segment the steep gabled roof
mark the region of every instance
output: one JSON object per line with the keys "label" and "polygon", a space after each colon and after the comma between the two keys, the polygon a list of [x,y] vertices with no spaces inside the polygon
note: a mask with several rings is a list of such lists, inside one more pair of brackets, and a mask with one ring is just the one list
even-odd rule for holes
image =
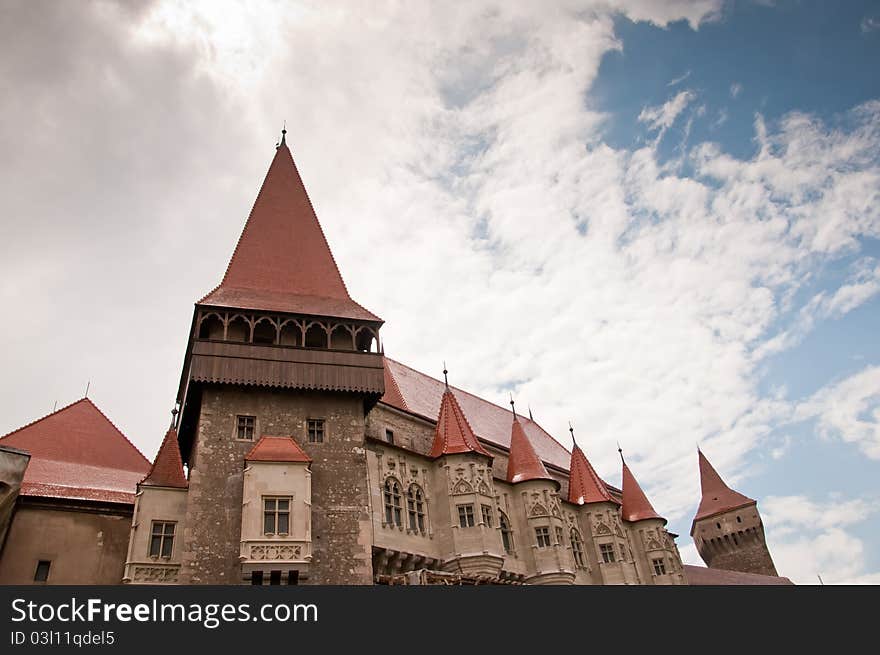
{"label": "steep gabled roof", "polygon": [[150,463],[99,409],[89,399],[84,398],[6,435],[0,439],[0,445],[15,447],[29,452],[31,456],[20,491],[23,495],[132,503],[137,483],[146,475],[150,468]]}
{"label": "steep gabled roof", "polygon": [[313,461],[300,447],[291,436],[262,436],[245,457],[245,461],[284,462],[298,462],[307,463]]}
{"label": "steep gabled roof", "polygon": [[659,519],[665,521],[665,519],[658,514],[656,512],[624,460],[623,464],[622,483],[622,500],[621,515],[624,520],[632,522],[647,519]]}
{"label": "steep gabled roof", "polygon": [[474,452],[491,457],[477,439],[452,392],[448,388],[443,394],[430,457],[435,458],[445,455],[470,452]]}
{"label": "steep gabled roof", "polygon": [[701,482],[702,498],[693,522],[717,514],[756,503],[756,501],[729,488],[702,452],[698,449],[699,466]]}
{"label": "steep gabled roof", "polygon": [[188,483],[184,473],[182,460],[179,448],[177,432],[174,428],[169,428],[154,461],[149,473],[142,481],[141,485],[179,488],[184,489],[188,487]]}
{"label": "steep gabled roof", "polygon": [[[381,402],[434,423],[439,413],[442,397],[446,389],[444,382],[389,358],[385,357],[386,390]],[[449,386],[475,435],[484,442],[509,450],[511,441],[511,414],[509,410],[463,390]],[[566,471],[569,466],[571,454],[536,422],[518,415],[521,426],[535,451],[542,461]],[[394,383],[389,387],[389,380]]]}
{"label": "steep gabled roof", "polygon": [[597,474],[579,446],[575,443],[572,452],[570,466],[569,493],[568,500],[579,505],[597,502],[617,502],[610,494],[605,484]]}
{"label": "steep gabled roof", "polygon": [[525,433],[516,415],[514,414],[511,430],[510,447],[506,481],[516,483],[532,480],[550,480],[555,481],[549,474]]}
{"label": "steep gabled roof", "polygon": [[381,320],[351,299],[336,264],[289,149],[283,139],[277,150],[220,285],[200,300],[199,304],[247,309],[319,315],[371,321]]}

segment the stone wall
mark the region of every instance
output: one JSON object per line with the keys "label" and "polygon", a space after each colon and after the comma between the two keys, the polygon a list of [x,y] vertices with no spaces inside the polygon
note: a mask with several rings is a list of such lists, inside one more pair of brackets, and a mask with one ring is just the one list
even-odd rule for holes
{"label": "stone wall", "polygon": [[[261,435],[292,436],[312,459],[312,562],[308,579],[300,582],[316,584],[368,584],[372,582],[370,513],[364,444],[365,426],[362,397],[354,394],[208,386],[203,391],[194,462],[191,471],[181,581],[197,584],[230,584],[242,582],[239,560],[244,457]],[[236,429],[238,415],[256,416],[254,441],[237,440]],[[306,420],[310,418],[322,418],[326,423],[324,443],[308,443]]]}

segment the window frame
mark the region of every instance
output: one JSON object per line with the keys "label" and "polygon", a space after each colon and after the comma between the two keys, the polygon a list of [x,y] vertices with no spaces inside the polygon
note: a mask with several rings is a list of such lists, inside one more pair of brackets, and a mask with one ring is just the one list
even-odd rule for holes
{"label": "window frame", "polygon": [[[37,564],[34,570],[33,583],[47,583],[51,572],[52,560],[38,560]],[[40,573],[43,568],[45,568],[45,575],[40,578]]]}
{"label": "window frame", "polygon": [[427,525],[425,507],[426,505],[425,494],[420,485],[412,482],[407,489],[406,500],[407,498],[407,523],[409,531],[425,534]]}
{"label": "window frame", "polygon": [[396,478],[388,476],[385,481],[383,487],[384,525],[403,528],[402,509],[402,489],[399,481]]}
{"label": "window frame", "polygon": [[[148,547],[148,556],[152,559],[170,559],[173,557],[176,534],[176,529],[177,521],[173,521],[161,519],[151,520],[151,529],[149,534]],[[154,543],[157,538],[159,539],[159,544],[157,552],[154,555],[153,548]],[[164,554],[166,541],[170,543],[168,555]],[[168,530],[168,526],[172,527],[169,534]],[[158,525],[162,528],[157,532]]]}
{"label": "window frame", "polygon": [[615,563],[617,560],[617,554],[613,543],[601,543],[599,547],[601,559],[603,563],[608,564]]}
{"label": "window frame", "polygon": [[[324,444],[327,440],[327,423],[325,418],[317,417],[306,419],[306,442],[312,444]],[[314,440],[313,437],[313,426],[314,428]]]}
{"label": "window frame", "polygon": [[[255,415],[245,414],[236,414],[235,433],[235,439],[239,441],[254,442],[257,431],[257,418]],[[242,430],[244,430],[244,434],[247,435],[248,429],[250,432],[250,436],[242,436]],[[250,420],[251,424],[247,425],[247,420]],[[245,425],[241,425],[243,420],[245,421]]]}
{"label": "window frame", "polygon": [[577,568],[587,569],[583,540],[579,532],[575,527],[570,530],[570,537],[573,559]]}
{"label": "window frame", "polygon": [[667,573],[665,560],[662,556],[658,558],[652,558],[652,564],[655,576],[666,575]]}
{"label": "window frame", "polygon": [[476,523],[475,518],[474,505],[473,503],[457,504],[457,511],[459,522],[458,528],[470,528],[475,527]]}
{"label": "window frame", "polygon": [[395,445],[394,431],[389,428],[385,428],[385,441],[391,445]]}
{"label": "window frame", "polygon": [[[293,496],[271,495],[265,495],[261,497],[262,505],[262,535],[265,537],[289,537],[291,533],[293,508]],[[279,517],[286,514],[287,520],[287,530],[284,532],[279,531]],[[274,531],[270,532],[266,531],[266,520],[268,515],[273,515]],[[287,502],[287,508],[285,512],[279,506],[279,502]],[[274,508],[270,511],[266,505],[270,502],[274,502]]]}
{"label": "window frame", "polygon": [[536,526],[535,529],[536,544],[538,548],[548,548],[552,547],[552,541],[551,537],[550,526]]}
{"label": "window frame", "polygon": [[515,547],[513,531],[508,516],[500,509],[498,510],[499,522],[499,530],[501,531],[502,545],[506,554],[513,555],[515,554]]}
{"label": "window frame", "polygon": [[485,526],[490,528],[494,527],[494,523],[493,510],[492,506],[488,504],[481,503],[481,517]]}

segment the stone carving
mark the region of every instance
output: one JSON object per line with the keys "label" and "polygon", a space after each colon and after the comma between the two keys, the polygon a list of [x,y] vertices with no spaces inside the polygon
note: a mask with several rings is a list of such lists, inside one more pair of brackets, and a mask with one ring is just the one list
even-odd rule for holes
{"label": "stone carving", "polygon": [[178,583],[179,566],[176,565],[172,566],[134,566],[133,582],[138,583]]}
{"label": "stone carving", "polygon": [[273,544],[269,545],[255,545],[250,548],[251,560],[295,560],[301,558],[302,550],[302,545],[286,544]]}

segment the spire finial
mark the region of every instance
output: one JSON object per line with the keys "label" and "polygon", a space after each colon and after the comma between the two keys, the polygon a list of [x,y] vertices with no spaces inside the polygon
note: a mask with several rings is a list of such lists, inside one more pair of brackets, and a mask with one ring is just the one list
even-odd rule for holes
{"label": "spire finial", "polygon": [[625,463],[623,455],[623,452],[619,442],[617,444],[618,448],[617,449],[619,453],[622,463]]}
{"label": "spire finial", "polygon": [[577,447],[577,443],[574,434],[574,430],[571,421],[569,421],[569,429],[573,443],[574,446]]}
{"label": "spire finial", "polygon": [[171,411],[172,418],[171,419],[170,429],[175,427],[176,419],[177,415],[179,411],[175,405]]}
{"label": "spire finial", "polygon": [[514,417],[514,421],[516,418],[515,403],[511,391],[510,398],[510,403]]}
{"label": "spire finial", "polygon": [[443,366],[443,370],[445,386],[447,390],[449,390],[448,379],[448,372],[446,364],[444,359]]}
{"label": "spire finial", "polygon": [[282,136],[280,141],[277,147],[279,148],[286,145],[286,119],[283,123],[283,127],[281,132]]}
{"label": "spire finial", "polygon": [[528,409],[529,417],[530,421],[534,421],[531,409],[529,404]]}

